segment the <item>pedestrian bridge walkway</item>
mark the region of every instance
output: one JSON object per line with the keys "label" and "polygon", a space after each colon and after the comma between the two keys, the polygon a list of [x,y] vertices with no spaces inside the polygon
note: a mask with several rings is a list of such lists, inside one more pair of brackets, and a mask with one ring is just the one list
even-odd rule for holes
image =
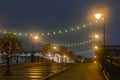
{"label": "pedestrian bridge walkway", "polygon": [[105,77],[104,77],[102,72],[100,71],[97,63],[79,63],[72,66],[72,67],[67,70],[65,70],[65,71],[55,75],[51,77],[46,78],[45,80],[105,80]]}
{"label": "pedestrian bridge walkway", "polygon": [[3,71],[0,75],[0,80],[105,80],[105,79],[101,71],[100,71],[97,63],[79,63],[73,64],[71,67],[70,64],[54,64],[46,65],[46,63],[40,62],[36,63],[20,64],[19,65],[11,66],[11,71],[13,72],[13,76],[4,76],[2,75]]}
{"label": "pedestrian bridge walkway", "polygon": [[10,70],[11,71],[13,75],[11,76],[3,76],[3,75],[5,71],[5,65],[2,66],[1,64],[0,69],[0,73],[1,71],[0,76],[0,80],[41,80],[46,77],[52,74],[56,73],[60,70],[64,69],[64,68],[69,66],[72,64],[66,64],[68,65],[54,63],[40,62],[37,62],[33,63],[29,63],[15,64],[11,65]]}

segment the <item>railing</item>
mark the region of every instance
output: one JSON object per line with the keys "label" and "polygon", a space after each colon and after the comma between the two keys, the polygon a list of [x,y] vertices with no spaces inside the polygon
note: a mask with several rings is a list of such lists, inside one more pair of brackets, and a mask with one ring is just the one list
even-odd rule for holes
{"label": "railing", "polygon": [[109,56],[103,55],[99,60],[99,61],[101,65],[101,70],[105,72],[105,73],[109,79],[110,80],[120,80],[120,56]]}
{"label": "railing", "polygon": [[[28,62],[28,64],[31,63],[31,56],[13,56],[15,57],[11,57],[10,62],[11,66],[17,65],[16,64],[20,66],[21,64],[24,65],[26,64],[26,66]],[[1,57],[0,62],[0,72],[1,72],[5,71],[6,67],[6,57],[4,56],[5,57]],[[39,56],[38,56],[34,56],[34,62],[49,61],[44,58]]]}

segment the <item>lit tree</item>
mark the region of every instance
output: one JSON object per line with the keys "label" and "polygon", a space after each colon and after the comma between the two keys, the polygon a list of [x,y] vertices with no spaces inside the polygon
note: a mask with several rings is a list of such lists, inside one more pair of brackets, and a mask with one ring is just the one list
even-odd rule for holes
{"label": "lit tree", "polygon": [[67,48],[63,46],[60,46],[59,53],[59,54],[63,56],[64,55],[67,53]]}
{"label": "lit tree", "polygon": [[59,48],[59,52],[58,52],[62,57],[62,63],[63,61],[63,56],[67,55],[67,48],[63,46],[60,46]]}
{"label": "lit tree", "polygon": [[78,60],[77,56],[72,52],[74,51],[70,51],[69,50],[68,55],[70,58],[71,59],[72,59],[77,62]]}
{"label": "lit tree", "polygon": [[68,57],[70,57],[72,59],[74,55],[75,54],[71,51],[68,51]]}
{"label": "lit tree", "polygon": [[47,55],[50,51],[52,56],[53,53],[54,54],[55,49],[54,51],[52,44],[48,43],[50,44],[46,44],[41,51],[42,55],[46,56],[46,53]]}
{"label": "lit tree", "polygon": [[6,64],[7,68],[5,73],[3,74],[7,76],[13,75],[12,74],[10,70],[10,60],[12,56],[14,56],[22,50],[21,45],[21,43],[13,33],[6,33],[8,34],[4,34],[0,39],[0,53],[5,53],[6,55]]}

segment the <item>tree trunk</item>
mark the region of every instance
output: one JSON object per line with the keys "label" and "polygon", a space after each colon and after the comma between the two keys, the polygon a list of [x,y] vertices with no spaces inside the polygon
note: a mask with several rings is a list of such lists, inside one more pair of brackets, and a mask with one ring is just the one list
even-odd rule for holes
{"label": "tree trunk", "polygon": [[7,54],[6,59],[6,70],[4,74],[2,75],[7,76],[12,76],[12,74],[10,70],[10,56],[11,55]]}
{"label": "tree trunk", "polygon": [[16,56],[16,62],[18,65],[18,60],[19,56]]}

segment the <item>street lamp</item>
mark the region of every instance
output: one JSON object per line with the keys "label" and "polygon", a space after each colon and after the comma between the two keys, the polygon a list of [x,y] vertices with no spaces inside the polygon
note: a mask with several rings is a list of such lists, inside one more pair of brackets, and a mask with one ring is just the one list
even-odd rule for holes
{"label": "street lamp", "polygon": [[96,41],[98,45],[100,45],[100,41],[99,43],[101,36],[97,34],[96,34],[93,36]]}
{"label": "street lamp", "polygon": [[64,63],[66,63],[66,55],[63,55],[64,59]]}
{"label": "street lamp", "polygon": [[38,36],[34,36],[34,39],[37,40],[38,38]]}
{"label": "street lamp", "polygon": [[95,54],[94,58],[98,57],[96,56]]}
{"label": "street lamp", "polygon": [[[105,50],[105,43],[106,39],[105,41],[106,34],[105,36],[106,33],[105,26],[105,18],[104,7],[102,6],[97,6],[97,13],[95,14],[95,18],[98,20],[103,20],[103,42],[104,52]],[[96,38],[99,36],[95,35]]]}
{"label": "street lamp", "polygon": [[58,47],[54,46],[53,49],[56,50],[57,48]]}
{"label": "street lamp", "polygon": [[98,48],[97,46],[94,47],[96,51]]}
{"label": "street lamp", "polygon": [[98,39],[99,37],[100,36],[96,34],[94,35],[95,39]]}
{"label": "street lamp", "polygon": [[[31,62],[34,62],[34,42],[33,40],[32,43],[32,47],[31,58]],[[38,36],[34,36],[33,39],[34,40],[35,40],[35,41],[39,39],[39,37]]]}
{"label": "street lamp", "polygon": [[99,20],[102,16],[102,14],[98,13],[95,14],[96,19],[98,19]]}
{"label": "street lamp", "polygon": [[103,54],[104,56],[102,57],[105,57],[105,70],[106,68],[106,56],[105,52],[106,48],[106,35],[105,22],[105,8],[104,7],[100,5],[101,6],[97,6],[96,10],[97,8],[96,12],[97,11],[95,15],[94,15],[97,20],[102,20],[103,24]]}

